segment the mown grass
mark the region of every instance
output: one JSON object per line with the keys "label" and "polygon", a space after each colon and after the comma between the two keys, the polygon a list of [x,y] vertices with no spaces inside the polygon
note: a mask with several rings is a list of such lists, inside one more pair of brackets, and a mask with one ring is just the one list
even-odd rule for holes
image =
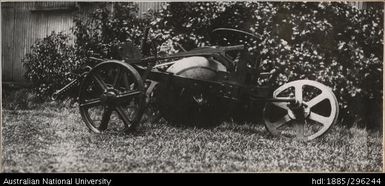
{"label": "mown grass", "polygon": [[308,142],[304,142],[271,136],[264,128],[263,124],[251,124],[239,125],[232,122],[228,122],[212,129],[187,128],[175,127],[162,123],[143,123],[139,133],[127,135],[119,132],[109,132],[101,134],[90,133],[82,122],[76,106],[68,103],[63,105],[52,102],[43,104],[29,109],[14,109],[4,106],[2,115],[3,133],[3,168],[5,172],[278,172],[364,172],[382,171],[383,150],[382,135],[378,132],[368,132],[364,129],[348,128],[336,125],[321,138]]}

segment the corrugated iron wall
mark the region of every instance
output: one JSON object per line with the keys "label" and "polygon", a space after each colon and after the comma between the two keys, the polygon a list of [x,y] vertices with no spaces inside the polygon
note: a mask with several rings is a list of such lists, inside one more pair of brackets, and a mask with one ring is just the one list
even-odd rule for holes
{"label": "corrugated iron wall", "polygon": [[138,3],[139,12],[138,10],[139,17],[142,17],[144,13],[146,13],[149,9],[153,9],[151,10],[157,11],[161,9],[163,3],[164,5],[164,2],[163,2],[142,2]]}
{"label": "corrugated iron wall", "polygon": [[[32,45],[36,40],[36,39],[43,38],[48,35],[53,31],[58,32],[62,31],[70,33],[70,29],[73,25],[73,16],[79,11],[77,2],[7,2],[1,4],[2,51],[1,63],[2,71],[2,82],[21,82],[25,81],[24,76],[24,68],[21,62],[27,52],[29,52]],[[149,9],[158,10],[161,6],[161,2],[139,2],[139,14],[140,16]],[[89,8],[90,6],[84,8]]]}
{"label": "corrugated iron wall", "polygon": [[59,32],[60,31],[67,31],[73,26],[72,17],[72,13],[74,9],[74,3],[70,3],[66,4],[62,3],[56,4],[52,3],[48,4],[30,2],[26,3],[19,3],[13,2],[11,3],[1,3],[2,7],[1,11],[2,15],[2,56],[1,60],[2,66],[2,80],[16,82],[24,81],[24,69],[21,62],[26,53],[29,52],[32,45],[38,38],[43,38],[48,35],[53,31]]}
{"label": "corrugated iron wall", "polygon": [[348,2],[349,4],[359,9],[363,9],[366,8],[366,4],[363,2],[355,1],[357,2]]}

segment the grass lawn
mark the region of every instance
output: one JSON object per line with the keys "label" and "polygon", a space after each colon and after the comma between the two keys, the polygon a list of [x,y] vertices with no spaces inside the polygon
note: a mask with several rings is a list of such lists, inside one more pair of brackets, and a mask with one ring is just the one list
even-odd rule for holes
{"label": "grass lawn", "polygon": [[351,172],[361,171],[365,172],[382,171],[383,149],[382,134],[378,132],[368,132],[364,129],[350,128],[335,125],[321,138],[308,142],[290,140],[272,136],[267,132],[262,124],[253,124],[239,125],[232,123],[225,123],[213,129],[183,128],[170,126],[163,123],[142,123],[141,132],[135,135],[128,135],[118,132],[108,132],[101,134],[90,133],[82,121],[76,106],[61,106],[51,103],[44,104],[29,110],[3,108],[2,117],[3,133],[3,168],[5,172],[273,172],[301,171],[334,172],[346,171]]}

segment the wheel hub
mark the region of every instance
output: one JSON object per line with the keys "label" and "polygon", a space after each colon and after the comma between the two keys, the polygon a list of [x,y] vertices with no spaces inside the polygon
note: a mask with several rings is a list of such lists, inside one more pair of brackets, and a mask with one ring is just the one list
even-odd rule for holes
{"label": "wheel hub", "polygon": [[117,94],[118,94],[116,90],[114,89],[109,89],[103,93],[100,97],[103,103],[106,104],[110,104],[114,103],[117,98]]}
{"label": "wheel hub", "polygon": [[288,115],[292,120],[297,119],[298,115],[299,114],[303,114],[304,119],[305,118],[309,117],[310,113],[310,108],[309,108],[302,104],[301,106],[297,107],[288,107],[291,109],[288,109]]}

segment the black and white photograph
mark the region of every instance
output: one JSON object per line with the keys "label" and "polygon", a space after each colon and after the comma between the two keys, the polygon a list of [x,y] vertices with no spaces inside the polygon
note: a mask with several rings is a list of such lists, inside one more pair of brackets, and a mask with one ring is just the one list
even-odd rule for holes
{"label": "black and white photograph", "polygon": [[383,89],[384,1],[311,2],[263,1],[149,1],[145,2],[29,1],[2,1],[1,6],[1,79],[2,84],[1,117],[1,172],[8,173],[256,173],[320,173],[383,172]]}

